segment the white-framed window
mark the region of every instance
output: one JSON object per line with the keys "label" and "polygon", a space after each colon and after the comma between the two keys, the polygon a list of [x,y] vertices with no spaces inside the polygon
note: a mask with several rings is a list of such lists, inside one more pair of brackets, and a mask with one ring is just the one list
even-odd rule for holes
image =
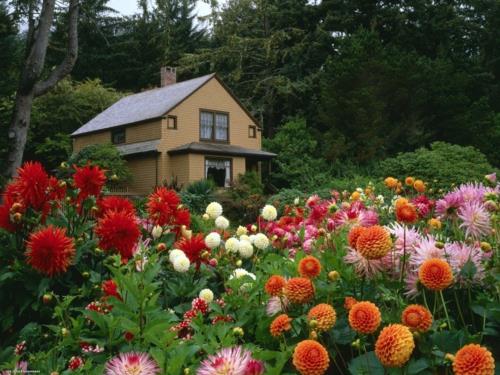
{"label": "white-framed window", "polygon": [[229,187],[231,183],[232,175],[232,159],[212,158],[208,158],[208,156],[205,160],[205,178],[213,180],[217,186],[222,187]]}

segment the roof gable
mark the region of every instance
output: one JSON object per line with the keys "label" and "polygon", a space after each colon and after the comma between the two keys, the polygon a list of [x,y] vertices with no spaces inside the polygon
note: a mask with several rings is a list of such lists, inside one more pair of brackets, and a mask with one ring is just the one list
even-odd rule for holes
{"label": "roof gable", "polygon": [[116,127],[162,117],[164,115],[182,102],[216,75],[210,74],[204,76],[185,81],[159,88],[127,96],[119,100],[71,134],[72,136],[76,136],[108,129]]}

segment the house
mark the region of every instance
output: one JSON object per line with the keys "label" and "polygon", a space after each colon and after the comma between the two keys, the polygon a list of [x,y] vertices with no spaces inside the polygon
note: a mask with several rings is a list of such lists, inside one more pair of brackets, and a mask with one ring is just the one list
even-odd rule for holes
{"label": "house", "polygon": [[76,153],[87,145],[112,142],[126,160],[133,176],[133,180],[126,188],[126,193],[143,195],[149,193],[154,187],[162,184],[175,182],[180,186],[185,186],[191,182],[206,178],[213,179],[220,187],[227,187],[239,175],[251,170],[260,172],[262,161],[271,159],[276,155],[261,150],[261,128],[255,119],[215,73],[177,83],[175,68],[165,68],[161,70],[161,87],[124,97],[71,134],[73,141],[73,149]]}

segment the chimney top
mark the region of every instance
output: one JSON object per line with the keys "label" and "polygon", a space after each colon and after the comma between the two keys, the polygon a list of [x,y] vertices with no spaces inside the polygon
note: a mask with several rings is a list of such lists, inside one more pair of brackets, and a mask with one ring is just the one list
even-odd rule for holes
{"label": "chimney top", "polygon": [[160,81],[161,87],[162,87],[174,84],[176,83],[176,68],[174,67],[169,67],[163,66],[160,71],[161,79],[161,83]]}

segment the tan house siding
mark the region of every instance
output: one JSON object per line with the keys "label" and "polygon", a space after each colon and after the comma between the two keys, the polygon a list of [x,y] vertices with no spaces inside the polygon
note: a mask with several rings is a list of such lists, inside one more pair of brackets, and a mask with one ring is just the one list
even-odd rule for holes
{"label": "tan house siding", "polygon": [[160,120],[150,122],[133,125],[126,127],[126,136],[125,136],[127,144],[157,139],[160,139],[162,134],[161,133],[162,121]]}
{"label": "tan house siding", "polygon": [[169,183],[176,178],[178,186],[185,186],[189,183],[190,179],[190,170],[193,168],[189,161],[191,155],[188,154],[184,155],[177,155],[170,158],[169,163],[169,170],[172,172],[166,176],[166,181]]}
{"label": "tan house siding", "polygon": [[136,157],[127,160],[127,164],[133,176],[132,182],[128,185],[128,189],[131,194],[136,194],[145,195],[150,193],[156,185],[156,156],[146,156],[142,157]]}
{"label": "tan house siding", "polygon": [[232,175],[233,181],[237,180],[239,175],[245,173],[246,165],[246,163],[245,158],[241,157],[234,157],[232,163],[232,169],[233,177]]}
{"label": "tan house siding", "polygon": [[110,131],[105,131],[103,132],[95,133],[73,138],[73,152],[78,152],[85,147],[94,144],[102,144],[111,142],[111,136]]}

